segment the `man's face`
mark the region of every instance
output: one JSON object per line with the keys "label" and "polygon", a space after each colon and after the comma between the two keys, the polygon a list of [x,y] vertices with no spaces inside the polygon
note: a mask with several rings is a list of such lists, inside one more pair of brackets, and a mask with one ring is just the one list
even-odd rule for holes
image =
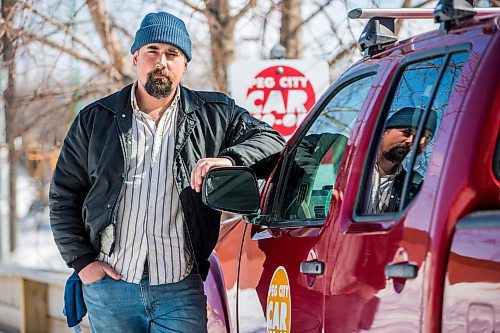
{"label": "man's face", "polygon": [[187,68],[187,59],[180,49],[170,44],[158,43],[151,43],[143,46],[133,54],[132,59],[138,75],[138,82],[146,91],[151,96],[159,99],[170,96],[177,88]]}
{"label": "man's face", "polygon": [[[410,151],[416,134],[416,128],[408,127],[402,127],[400,128],[392,128],[385,130],[380,149],[385,159],[397,164],[401,163]],[[424,151],[431,138],[431,133],[426,129],[417,149],[417,155]]]}

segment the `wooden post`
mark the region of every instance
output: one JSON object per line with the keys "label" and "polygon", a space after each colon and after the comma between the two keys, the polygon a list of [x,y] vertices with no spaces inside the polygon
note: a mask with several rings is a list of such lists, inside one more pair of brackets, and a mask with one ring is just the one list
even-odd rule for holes
{"label": "wooden post", "polygon": [[48,333],[49,327],[48,318],[47,284],[39,282],[31,281],[27,279],[23,279],[22,286],[21,311],[21,333]]}

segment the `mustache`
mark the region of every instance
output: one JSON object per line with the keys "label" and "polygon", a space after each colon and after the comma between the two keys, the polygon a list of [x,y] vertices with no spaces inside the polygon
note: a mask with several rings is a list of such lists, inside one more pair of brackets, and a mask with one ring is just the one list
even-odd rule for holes
{"label": "mustache", "polygon": [[166,69],[162,70],[160,69],[156,69],[152,71],[148,74],[149,77],[153,77],[155,75],[161,75],[165,77],[170,78],[170,74]]}
{"label": "mustache", "polygon": [[409,152],[411,150],[411,146],[408,144],[403,144],[399,145],[395,147],[394,148],[398,150],[403,151]]}

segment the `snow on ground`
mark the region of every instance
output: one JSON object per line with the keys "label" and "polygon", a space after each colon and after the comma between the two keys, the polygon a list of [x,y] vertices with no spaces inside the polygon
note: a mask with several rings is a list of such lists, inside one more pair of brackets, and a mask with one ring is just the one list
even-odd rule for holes
{"label": "snow on ground", "polygon": [[18,236],[18,245],[16,250],[11,255],[8,260],[9,263],[25,267],[32,268],[65,272],[70,272],[70,269],[66,265],[62,259],[54,242],[48,221],[48,213],[46,222],[33,228],[34,227],[28,228],[24,230],[20,229]]}
{"label": "snow on ground", "polygon": [[[20,168],[17,186],[17,213],[20,218],[18,224],[17,247],[15,251],[7,256],[5,263],[30,268],[59,271],[64,272],[70,272],[61,257],[54,242],[50,228],[49,219],[49,211],[47,205],[36,199],[36,185],[32,179],[27,175],[25,169]],[[4,187],[2,193],[6,193]]]}

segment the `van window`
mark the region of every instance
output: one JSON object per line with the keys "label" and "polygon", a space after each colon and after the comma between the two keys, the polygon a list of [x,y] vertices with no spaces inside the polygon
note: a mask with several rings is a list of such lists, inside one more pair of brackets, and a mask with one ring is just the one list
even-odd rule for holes
{"label": "van window", "polygon": [[294,159],[288,164],[288,169],[285,173],[286,177],[285,183],[282,187],[284,191],[284,200],[281,206],[281,216],[287,221],[310,220],[316,220],[320,223],[324,222],[331,198],[333,189],[342,157],[358,113],[365,100],[374,79],[374,75],[369,75],[348,84],[338,91],[324,107],[311,126],[295,146],[291,155]]}
{"label": "van window", "polygon": [[448,100],[467,57],[467,51],[420,61],[407,65],[403,70],[400,76],[388,110],[382,120],[384,124],[382,131],[374,141],[377,146],[369,164],[369,169],[361,187],[364,191],[359,211],[363,214],[380,214],[397,212],[405,208],[413,199],[419,191],[423,183],[436,137],[439,131],[441,120],[448,104]]}

